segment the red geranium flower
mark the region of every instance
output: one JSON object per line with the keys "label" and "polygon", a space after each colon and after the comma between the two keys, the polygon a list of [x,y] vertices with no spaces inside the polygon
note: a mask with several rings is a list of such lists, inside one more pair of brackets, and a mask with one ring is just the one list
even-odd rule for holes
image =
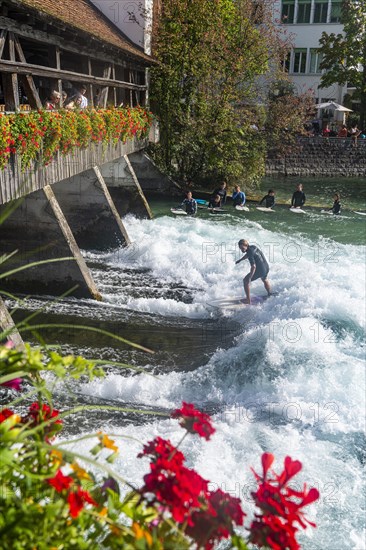
{"label": "red geranium flower", "polygon": [[0,423],[4,422],[6,419],[15,414],[14,412],[9,409],[5,408],[0,411]]}
{"label": "red geranium flower", "polygon": [[78,488],[75,492],[70,492],[67,499],[69,506],[71,516],[74,518],[78,517],[85,504],[88,503],[94,506],[98,505],[92,497],[88,491],[85,491],[80,488]]}
{"label": "red geranium flower", "polygon": [[58,471],[54,477],[52,478],[47,479],[47,483],[54,487],[57,492],[62,492],[62,490],[66,489],[66,490],[70,488],[70,487],[73,482],[73,478],[69,476],[65,476],[60,469]]}
{"label": "red geranium flower", "polygon": [[178,418],[181,426],[186,429],[190,433],[197,433],[201,436],[199,437],[203,437],[207,440],[209,440],[212,434],[216,431],[213,427],[211,423],[211,417],[207,414],[195,409],[194,405],[183,402],[181,409],[176,409],[171,415],[172,418]]}

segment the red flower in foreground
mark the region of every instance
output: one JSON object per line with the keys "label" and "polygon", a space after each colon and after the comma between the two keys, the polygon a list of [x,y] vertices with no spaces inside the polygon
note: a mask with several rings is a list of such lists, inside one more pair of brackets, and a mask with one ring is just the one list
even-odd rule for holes
{"label": "red flower in foreground", "polygon": [[298,527],[293,524],[296,523],[305,529],[309,525],[316,526],[305,518],[301,509],[319,498],[318,489],[312,488],[308,492],[305,485],[302,491],[296,491],[287,486],[288,481],[302,469],[301,461],[294,461],[289,457],[285,458],[283,472],[279,475],[274,474],[273,478],[268,477],[268,471],[274,460],[273,454],[264,453],[262,457],[263,476],[254,473],[259,485],[257,491],[252,494],[256,505],[261,511],[261,515],[256,514],[256,518],[251,525],[250,541],[260,547],[268,547],[274,550],[298,550],[300,547],[295,538]]}
{"label": "red flower in foreground", "polygon": [[73,482],[73,478],[69,476],[65,476],[60,469],[58,471],[54,477],[52,478],[47,479],[47,483],[48,483],[53,487],[54,487],[57,492],[62,492],[62,490],[66,489],[66,490],[70,488],[70,487]]}
{"label": "red flower in foreground", "polygon": [[21,389],[22,378],[15,378],[7,382],[2,383],[1,386],[10,387],[8,388],[15,389],[16,391],[20,391]]}
{"label": "red flower in foreground", "polygon": [[211,435],[216,432],[211,423],[211,417],[207,414],[195,409],[194,405],[183,402],[181,409],[176,409],[171,415],[172,418],[178,418],[181,426],[186,429],[190,433],[198,433],[200,437],[204,437],[206,440],[210,440]]}
{"label": "red flower in foreground", "polygon": [[78,488],[75,492],[70,492],[67,499],[69,506],[71,516],[74,518],[78,517],[85,504],[88,503],[94,506],[97,506],[97,504],[88,491],[85,491],[80,488]]}
{"label": "red flower in foreground", "polygon": [[6,408],[0,411],[0,423],[4,422],[6,419],[15,414],[14,412],[9,409]]}

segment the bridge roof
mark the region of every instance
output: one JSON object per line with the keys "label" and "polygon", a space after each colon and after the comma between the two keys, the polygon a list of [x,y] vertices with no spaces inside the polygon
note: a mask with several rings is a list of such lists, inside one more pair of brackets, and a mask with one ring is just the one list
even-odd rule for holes
{"label": "bridge roof", "polygon": [[15,4],[34,9],[42,15],[48,16],[60,22],[90,35],[106,43],[122,50],[127,54],[131,55],[147,62],[151,63],[154,60],[126,38],[121,31],[88,0],[15,0]]}

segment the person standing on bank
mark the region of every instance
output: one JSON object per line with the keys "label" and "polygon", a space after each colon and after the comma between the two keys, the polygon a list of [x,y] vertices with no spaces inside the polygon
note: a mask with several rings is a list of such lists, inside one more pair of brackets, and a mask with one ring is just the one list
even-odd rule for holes
{"label": "person standing on bank", "polygon": [[302,208],[305,203],[306,199],[305,193],[303,191],[303,186],[301,183],[297,184],[296,191],[293,193],[291,203],[291,208]]}
{"label": "person standing on bank", "polygon": [[260,278],[263,283],[268,295],[271,296],[271,287],[268,279],[269,267],[267,260],[261,250],[256,245],[249,245],[248,241],[242,238],[238,243],[239,249],[244,253],[243,257],[235,262],[237,264],[246,259],[248,259],[250,263],[250,271],[243,279],[244,290],[246,297],[244,303],[251,304],[250,291],[250,284],[251,282]]}

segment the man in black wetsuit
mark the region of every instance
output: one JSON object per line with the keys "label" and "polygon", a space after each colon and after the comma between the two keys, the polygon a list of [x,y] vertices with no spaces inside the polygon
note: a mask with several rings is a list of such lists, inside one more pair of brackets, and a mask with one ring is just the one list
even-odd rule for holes
{"label": "man in black wetsuit", "polygon": [[268,276],[269,268],[266,258],[260,249],[254,245],[249,245],[248,241],[242,238],[238,243],[239,248],[245,254],[242,258],[236,261],[236,265],[247,258],[251,266],[250,271],[243,280],[244,289],[246,296],[245,304],[251,304],[250,293],[250,282],[261,278],[263,282],[268,295],[271,295],[271,288],[270,283],[267,277]]}
{"label": "man in black wetsuit", "polygon": [[265,201],[265,207],[268,208],[272,208],[275,204],[275,194],[273,189],[269,189],[268,194],[262,198],[262,199],[259,204],[261,206],[264,201]]}
{"label": "man in black wetsuit", "polygon": [[303,186],[300,182],[296,187],[296,191],[293,194],[291,202],[291,207],[294,208],[302,208],[302,207],[305,203],[306,197],[304,192],[303,191]]}
{"label": "man in black wetsuit", "polygon": [[332,209],[333,214],[335,215],[339,215],[341,212],[340,194],[338,193],[337,192],[334,196],[334,201]]}
{"label": "man in black wetsuit", "polygon": [[221,206],[225,205],[226,201],[227,194],[226,187],[227,185],[225,181],[224,181],[220,184],[219,188],[215,189],[212,195],[212,197],[216,197],[214,196],[218,195],[220,196],[220,206]]}
{"label": "man in black wetsuit", "polygon": [[192,198],[192,192],[188,191],[186,195],[186,199],[184,199],[181,205],[181,207],[185,207],[185,210],[188,216],[189,215],[193,216],[196,214],[197,210],[197,204],[196,200]]}
{"label": "man in black wetsuit", "polygon": [[219,194],[216,194],[211,197],[209,201],[208,208],[214,209],[215,208],[221,208],[221,199]]}

